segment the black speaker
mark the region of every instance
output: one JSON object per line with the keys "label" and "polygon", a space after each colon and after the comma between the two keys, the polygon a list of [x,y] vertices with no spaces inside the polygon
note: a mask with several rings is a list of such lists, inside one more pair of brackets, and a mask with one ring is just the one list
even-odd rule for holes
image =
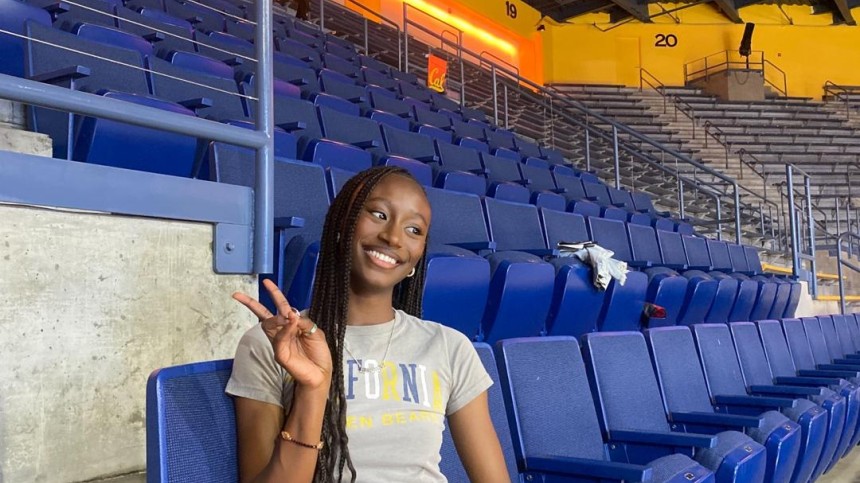
{"label": "black speaker", "polygon": [[746,23],[744,32],[743,37],[740,44],[739,51],[741,56],[749,57],[752,53],[751,44],[753,31],[755,27],[755,23]]}

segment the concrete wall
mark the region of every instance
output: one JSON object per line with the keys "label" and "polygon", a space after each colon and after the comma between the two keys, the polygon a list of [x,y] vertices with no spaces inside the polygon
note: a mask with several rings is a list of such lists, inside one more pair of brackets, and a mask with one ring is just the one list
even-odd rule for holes
{"label": "concrete wall", "polygon": [[0,294],[4,295],[0,310],[0,438],[0,482],[70,482],[139,470],[145,466],[145,388],[148,375],[156,368],[187,362],[231,357],[240,336],[256,319],[229,297],[236,289],[254,293],[256,277],[214,275],[212,268],[212,226],[203,224],[0,205]]}

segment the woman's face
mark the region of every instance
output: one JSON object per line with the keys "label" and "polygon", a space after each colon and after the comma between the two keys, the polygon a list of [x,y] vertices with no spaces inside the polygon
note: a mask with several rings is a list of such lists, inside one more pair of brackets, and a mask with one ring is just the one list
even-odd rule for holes
{"label": "woman's face", "polygon": [[364,293],[391,290],[398,283],[404,279],[419,262],[424,250],[431,217],[431,210],[423,190],[411,179],[398,175],[388,175],[375,187],[369,196],[357,219],[354,237],[351,287],[354,293]]}

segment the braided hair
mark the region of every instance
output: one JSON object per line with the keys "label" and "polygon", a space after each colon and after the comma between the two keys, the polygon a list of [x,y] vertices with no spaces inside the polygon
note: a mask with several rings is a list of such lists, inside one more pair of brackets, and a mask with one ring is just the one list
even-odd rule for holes
{"label": "braided hair", "polygon": [[[352,248],[355,229],[358,218],[371,192],[381,180],[391,175],[403,176],[419,184],[408,171],[397,167],[374,167],[357,174],[345,184],[328,211],[323,228],[320,251],[309,315],[326,334],[329,347],[333,360],[332,382],[322,428],[323,447],[319,454],[314,483],[331,483],[337,474],[342,481],[345,465],[350,470],[352,483],[356,481],[356,471],[351,461],[346,430],[346,402],[343,372],[343,350],[349,301],[352,261]],[[392,304],[396,308],[420,318],[422,310],[422,297],[426,267],[426,243],[425,251],[416,267],[414,276],[405,278],[394,288]]]}

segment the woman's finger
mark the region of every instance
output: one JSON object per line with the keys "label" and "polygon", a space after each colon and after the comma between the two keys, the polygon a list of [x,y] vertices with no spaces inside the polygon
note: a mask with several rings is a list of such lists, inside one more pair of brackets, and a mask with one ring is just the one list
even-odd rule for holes
{"label": "woman's finger", "polygon": [[289,303],[286,298],[276,284],[269,279],[265,279],[263,282],[264,287],[268,290],[272,299],[280,314],[285,316],[294,310]]}
{"label": "woman's finger", "polygon": [[236,292],[232,294],[232,298],[247,307],[260,321],[273,317],[273,314],[263,305],[256,300],[241,292]]}

